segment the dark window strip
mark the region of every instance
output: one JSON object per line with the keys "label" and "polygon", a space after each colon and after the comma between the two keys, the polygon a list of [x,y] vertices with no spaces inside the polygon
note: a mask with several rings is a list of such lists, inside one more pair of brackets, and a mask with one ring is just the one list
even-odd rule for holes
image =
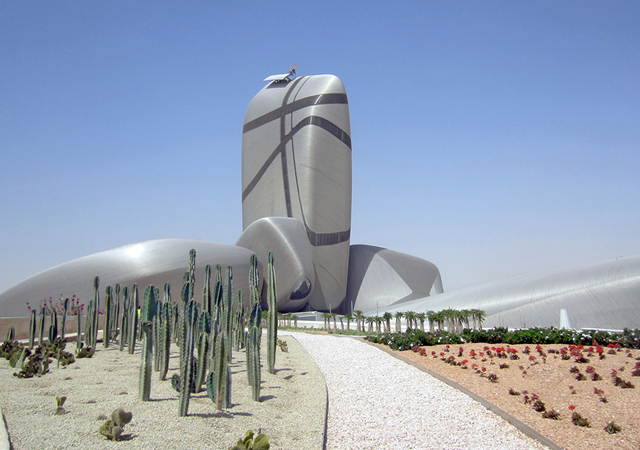
{"label": "dark window strip", "polygon": [[313,246],[319,246],[334,245],[343,242],[350,240],[350,229],[345,231],[330,233],[316,233],[309,229],[309,228],[305,223],[305,226],[310,244]]}
{"label": "dark window strip", "polygon": [[332,104],[348,104],[347,95],[338,93],[330,93],[326,94],[321,94],[314,96],[306,97],[278,108],[255,119],[243,125],[243,134],[281,117],[285,115],[304,108],[315,105]]}

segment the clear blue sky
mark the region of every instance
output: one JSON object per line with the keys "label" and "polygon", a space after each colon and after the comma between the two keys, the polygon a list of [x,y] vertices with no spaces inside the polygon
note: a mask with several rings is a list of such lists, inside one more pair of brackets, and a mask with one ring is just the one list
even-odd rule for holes
{"label": "clear blue sky", "polygon": [[378,2],[209,2],[126,1],[32,2],[0,0],[0,292],[53,265],[118,246],[155,238],[195,238],[233,244],[241,232],[240,134],[245,110],[266,76],[287,71],[291,63],[299,64],[299,75],[330,73],[342,78],[349,96],[353,150],[352,243],[378,245],[428,259],[440,268],[446,290],[535,271],[640,254],[640,3],[633,1],[438,2],[432,1]]}

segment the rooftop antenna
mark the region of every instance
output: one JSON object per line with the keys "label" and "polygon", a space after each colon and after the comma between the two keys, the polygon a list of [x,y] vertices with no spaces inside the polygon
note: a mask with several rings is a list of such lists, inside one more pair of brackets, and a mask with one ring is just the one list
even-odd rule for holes
{"label": "rooftop antenna", "polygon": [[296,72],[298,68],[298,64],[291,64],[290,72],[287,74],[283,74],[273,75],[266,78],[262,81],[268,82],[266,81],[277,83],[288,83],[296,77]]}

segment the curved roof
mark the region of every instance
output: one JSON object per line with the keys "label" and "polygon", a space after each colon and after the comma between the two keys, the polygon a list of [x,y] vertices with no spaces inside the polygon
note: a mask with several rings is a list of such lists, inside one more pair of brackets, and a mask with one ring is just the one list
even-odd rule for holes
{"label": "curved roof", "polygon": [[93,280],[96,275],[100,277],[100,293],[103,300],[106,286],[114,286],[118,283],[123,287],[137,283],[139,290],[144,290],[149,283],[157,286],[162,292],[163,283],[170,282],[174,301],[179,298],[183,275],[188,269],[190,249],[196,249],[196,300],[202,297],[197,294],[202,293],[205,267],[208,263],[215,269],[216,264],[222,264],[223,274],[227,266],[233,266],[234,287],[248,293],[248,280],[249,262],[252,252],[241,247],[198,240],[184,239],[158,239],[127,245],[76,259],[51,268],[29,278],[0,294],[0,317],[24,317],[29,314],[25,303],[29,301],[32,307],[37,307],[43,299],[77,296],[85,305],[94,297]]}
{"label": "curved roof", "polygon": [[487,326],[505,326],[517,328],[539,326],[559,326],[560,309],[566,309],[572,326],[576,328],[592,328],[609,329],[638,328],[640,324],[640,256],[635,256],[546,271],[483,284],[408,302],[386,309],[392,311],[418,311],[452,309],[480,309],[486,311],[486,318],[483,324]]}

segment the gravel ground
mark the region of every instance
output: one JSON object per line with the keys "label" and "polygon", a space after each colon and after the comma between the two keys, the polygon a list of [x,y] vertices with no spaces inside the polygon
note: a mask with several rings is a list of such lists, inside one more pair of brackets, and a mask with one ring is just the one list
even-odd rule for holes
{"label": "gravel ground", "polygon": [[[93,358],[79,360],[67,368],[54,369],[41,378],[19,379],[11,375],[16,371],[4,359],[0,359],[0,406],[6,418],[10,438],[15,450],[76,449],[228,449],[249,429],[262,429],[269,438],[273,449],[322,450],[326,405],[326,389],[322,376],[307,353],[292,338],[287,337],[289,352],[277,351],[276,374],[272,375],[263,366],[262,375],[261,403],[253,402],[247,381],[244,351],[234,352],[232,408],[218,413],[205,391],[191,396],[188,417],[178,417],[178,394],[168,381],[160,382],[154,372],[150,402],[138,401],[138,385],[140,362],[139,345],[135,355],[112,348],[105,350],[100,347]],[[100,414],[110,415],[118,406],[133,413],[133,421],[125,427],[123,437],[127,442],[110,442],[96,432],[104,420],[96,420]],[[61,416],[52,415],[56,409],[55,397],[64,395],[68,398],[64,406],[67,413]],[[178,371],[177,349],[174,345],[169,376]],[[266,358],[263,345],[262,362],[266,367]]]}
{"label": "gravel ground", "polygon": [[297,333],[286,333],[293,335],[315,361],[326,380],[329,394],[329,409],[327,439],[327,449],[384,449],[391,448],[414,449],[510,449],[544,449],[540,443],[522,434],[514,427],[467,396],[421,371],[371,346],[351,338]]}

